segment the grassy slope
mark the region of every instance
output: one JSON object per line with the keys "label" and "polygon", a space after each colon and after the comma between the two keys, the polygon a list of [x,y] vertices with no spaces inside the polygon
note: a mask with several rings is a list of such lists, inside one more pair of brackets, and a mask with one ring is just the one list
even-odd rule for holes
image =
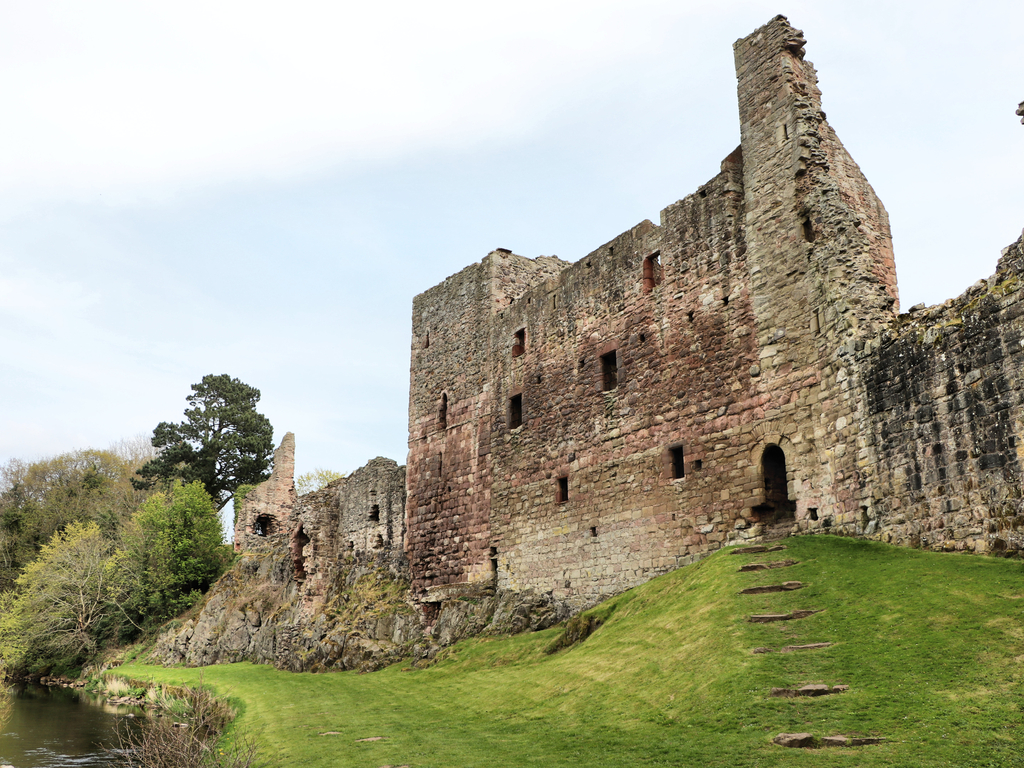
{"label": "grassy slope", "polygon": [[[258,731],[271,764],[313,766],[545,766],[1007,766],[1024,765],[1024,566],[1016,561],[921,552],[850,539],[814,537],[787,540],[788,551],[766,555],[718,555],[660,578],[595,608],[607,622],[581,645],[548,657],[542,650],[560,633],[557,629],[509,638],[481,638],[457,644],[442,663],[421,671],[400,664],[375,674],[291,674],[245,664],[190,670],[131,666],[123,674],[169,682],[203,680],[242,704],[241,727]],[[769,742],[779,732],[886,736],[890,741],[880,746],[806,751],[780,748]],[[807,683],[849,684],[850,693],[812,699],[771,699],[769,688]],[[745,622],[748,614],[811,607],[826,610],[803,620],[762,625]],[[753,655],[751,648],[822,641],[836,643],[832,648],[798,653]],[[808,586],[790,593],[740,596],[740,588],[797,579]],[[801,561],[788,569],[738,574],[741,563],[785,558]],[[356,742],[376,735],[383,741]]]}

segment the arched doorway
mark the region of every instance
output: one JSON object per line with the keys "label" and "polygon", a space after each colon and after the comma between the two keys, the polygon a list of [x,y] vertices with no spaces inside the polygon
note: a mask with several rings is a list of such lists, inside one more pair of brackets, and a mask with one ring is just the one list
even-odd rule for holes
{"label": "arched doorway", "polygon": [[763,478],[764,492],[763,503],[754,507],[753,511],[759,521],[768,522],[794,517],[796,505],[789,497],[785,452],[777,445],[773,444],[766,447],[761,457],[761,473]]}

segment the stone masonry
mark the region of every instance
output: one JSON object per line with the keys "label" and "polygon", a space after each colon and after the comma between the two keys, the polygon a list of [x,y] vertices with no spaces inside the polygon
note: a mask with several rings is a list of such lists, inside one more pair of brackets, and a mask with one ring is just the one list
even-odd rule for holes
{"label": "stone masonry", "polygon": [[160,641],[164,660],[198,663],[245,658],[297,669],[374,667],[407,652],[419,659],[466,634],[539,628],[729,544],[807,532],[867,536],[906,546],[1012,554],[1024,549],[1024,246],[1021,239],[1003,251],[996,274],[942,305],[901,314],[887,212],[825,118],[814,68],[804,57],[803,35],[780,16],[734,44],[741,140],[707,184],[573,263],[546,256],[530,259],[500,248],[415,298],[413,303],[408,468],[381,457],[319,492],[297,499],[292,481],[295,438],[287,434],[275,457],[274,476],[245,497],[234,536],[243,559],[216,588],[200,617]]}
{"label": "stone masonry", "polygon": [[1020,242],[1006,251],[996,277],[945,306],[901,316],[887,212],[825,118],[814,68],[804,57],[804,37],[781,15],[734,45],[742,144],[725,158],[719,174],[683,199],[572,264],[548,256],[530,260],[501,248],[414,299],[413,311],[408,471],[407,548],[414,593],[429,604],[482,586],[549,595],[576,610],[733,542],[795,531],[869,535],[908,545],[986,551],[1022,548],[1019,440],[1022,424]]}

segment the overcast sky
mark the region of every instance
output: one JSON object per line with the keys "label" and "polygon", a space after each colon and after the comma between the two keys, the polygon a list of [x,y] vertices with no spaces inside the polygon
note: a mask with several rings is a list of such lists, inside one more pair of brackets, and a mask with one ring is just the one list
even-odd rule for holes
{"label": "overcast sky", "polygon": [[1013,111],[1024,96],[1024,2],[765,2],[658,0],[562,2],[189,2],[0,0],[0,462],[102,446],[181,419],[190,385],[209,373],[227,373],[259,388],[278,442],[286,431],[296,432],[298,473],[319,466],[349,472],[379,454],[405,462],[411,298],[500,246],[530,257],[553,254],[573,261],[700,186],[739,142],[732,43],[781,12],[808,37],[807,56],[818,68],[827,117],[886,205],[892,222],[903,307],[944,301],[993,271],[1000,250],[1018,237],[1024,224],[1024,129]]}

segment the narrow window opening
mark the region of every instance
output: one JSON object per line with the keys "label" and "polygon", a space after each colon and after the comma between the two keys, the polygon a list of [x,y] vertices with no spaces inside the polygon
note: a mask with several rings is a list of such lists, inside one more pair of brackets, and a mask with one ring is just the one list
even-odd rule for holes
{"label": "narrow window opening", "polygon": [[540,384],[542,381],[542,376],[539,374],[537,374],[535,378],[537,384]]}
{"label": "narrow window opening", "polygon": [[509,428],[514,429],[520,427],[523,422],[523,410],[522,395],[518,394],[511,397],[509,403]]}
{"label": "narrow window opening", "polygon": [[382,535],[378,534],[376,537],[374,544],[374,549],[380,549],[384,547],[384,543]]}
{"label": "narrow window opening", "polygon": [[687,314],[688,319],[691,323],[694,319],[694,312],[690,310]]}
{"label": "narrow window opening", "polygon": [[702,199],[707,197],[707,192],[705,189],[701,189],[700,191],[699,189],[699,195]]}
{"label": "narrow window opening", "polygon": [[350,551],[354,550],[355,544],[354,546],[354,541],[349,541],[348,544],[348,548]]}
{"label": "narrow window opening", "polygon": [[683,478],[685,473],[684,464],[684,451],[683,446],[673,446],[669,448],[669,455],[671,463],[672,479],[678,479]]}
{"label": "narrow window opening", "polygon": [[809,243],[813,243],[816,238],[816,234],[809,218],[804,218],[802,225],[804,238]]}
{"label": "narrow window opening", "polygon": [[552,309],[556,309],[557,307],[557,296],[553,294],[552,299]]}
{"label": "narrow window opening", "polygon": [[255,520],[252,527],[252,531],[254,535],[261,537],[269,536],[272,532],[272,518],[265,515],[260,515]]}
{"label": "narrow window opening", "polygon": [[677,518],[676,513],[672,513],[671,517],[672,521],[676,521]]}
{"label": "narrow window opening", "polygon": [[639,339],[641,343],[645,343],[646,341],[646,334],[642,332],[639,336]]}
{"label": "narrow window opening", "polygon": [[373,503],[370,513],[369,518],[371,522],[380,522],[380,510],[379,505]]}
{"label": "narrow window opening", "polygon": [[512,351],[512,356],[517,357],[523,355],[525,351],[526,337],[526,332],[524,328],[514,332]]}
{"label": "narrow window opening", "polygon": [[616,389],[618,382],[617,352],[613,351],[601,356],[603,391],[609,391]]}
{"label": "narrow window opening", "polygon": [[528,305],[532,303],[532,298],[530,297],[527,298],[527,303]]}
{"label": "narrow window opening", "polygon": [[817,336],[820,332],[820,320],[819,313],[817,309],[816,309],[811,312],[810,319],[810,329],[813,335]]}
{"label": "narrow window opening", "polygon": [[580,358],[578,364],[578,370],[582,371],[585,365],[585,358]]}
{"label": "narrow window opening", "polygon": [[591,528],[590,526],[590,537],[595,538],[597,537],[597,530],[596,526],[592,526]]}
{"label": "narrow window opening", "polygon": [[438,420],[440,429],[443,430],[447,429],[448,413],[448,398],[446,393],[443,393],[439,410]]}
{"label": "narrow window opening", "polygon": [[307,575],[304,566],[305,561],[304,552],[304,548],[310,541],[309,537],[304,533],[304,529],[300,526],[291,537],[290,544],[290,550],[293,564],[294,574],[297,581],[304,581]]}
{"label": "narrow window opening", "polygon": [[643,289],[644,293],[650,293],[661,281],[662,271],[660,263],[660,255],[658,251],[644,258],[643,267]]}
{"label": "narrow window opening", "polygon": [[438,475],[439,479],[443,473],[443,453],[438,453],[436,458]]}
{"label": "narrow window opening", "polygon": [[729,303],[729,296],[727,295],[723,297],[723,304],[727,306]]}
{"label": "narrow window opening", "polygon": [[488,555],[489,556],[490,568],[491,573],[497,575],[498,566],[497,547],[490,547]]}
{"label": "narrow window opening", "polygon": [[613,255],[614,253],[614,246],[612,245],[613,246],[609,246],[609,255]]}
{"label": "narrow window opening", "polygon": [[700,471],[702,468],[702,459],[698,459],[693,462],[693,467],[694,471]]}
{"label": "narrow window opening", "polygon": [[812,521],[818,521],[818,509],[812,507],[808,509],[808,515]]}
{"label": "narrow window opening", "polygon": [[556,503],[564,503],[568,501],[568,477],[559,477],[557,480],[556,495]]}
{"label": "narrow window opening", "polygon": [[860,506],[860,521],[861,527],[866,527],[869,522],[868,507],[864,506]]}
{"label": "narrow window opening", "polygon": [[423,345],[425,349],[430,347],[430,335],[428,330],[425,334],[424,345]]}

